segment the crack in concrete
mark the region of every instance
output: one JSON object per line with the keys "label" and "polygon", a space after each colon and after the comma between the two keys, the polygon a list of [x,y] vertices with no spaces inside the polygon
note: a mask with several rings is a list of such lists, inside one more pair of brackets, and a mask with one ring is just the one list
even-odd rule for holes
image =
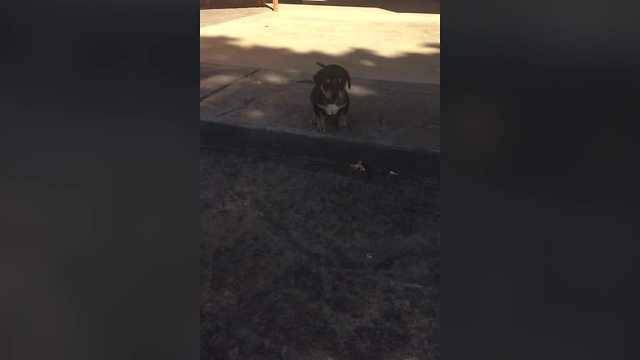
{"label": "crack in concrete", "polygon": [[240,106],[214,115],[214,117],[219,117],[231,114],[233,113],[244,109],[253,102],[256,98],[257,97],[255,97],[245,101],[243,105]]}
{"label": "crack in concrete", "polygon": [[235,83],[236,83],[241,80],[245,79],[261,71],[261,69],[256,69],[231,82],[215,89],[210,92],[206,93],[200,97],[200,102],[201,102],[205,99],[223,90]]}

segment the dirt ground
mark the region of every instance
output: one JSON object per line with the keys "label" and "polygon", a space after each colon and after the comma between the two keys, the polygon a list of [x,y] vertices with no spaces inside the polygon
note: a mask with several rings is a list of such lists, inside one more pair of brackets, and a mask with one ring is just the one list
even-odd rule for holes
{"label": "dirt ground", "polygon": [[398,360],[439,359],[439,182],[433,179],[405,179],[400,176],[360,173],[349,168],[337,168],[305,161],[216,151],[203,151],[201,155],[201,358],[206,360],[269,359]]}

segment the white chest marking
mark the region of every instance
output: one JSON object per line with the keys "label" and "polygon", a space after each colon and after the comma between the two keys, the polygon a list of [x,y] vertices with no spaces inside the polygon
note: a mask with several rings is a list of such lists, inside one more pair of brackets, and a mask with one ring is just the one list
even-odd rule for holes
{"label": "white chest marking", "polygon": [[345,104],[339,105],[334,104],[324,105],[320,105],[319,103],[318,107],[322,108],[328,115],[333,115],[337,114],[338,111],[346,105],[346,102]]}

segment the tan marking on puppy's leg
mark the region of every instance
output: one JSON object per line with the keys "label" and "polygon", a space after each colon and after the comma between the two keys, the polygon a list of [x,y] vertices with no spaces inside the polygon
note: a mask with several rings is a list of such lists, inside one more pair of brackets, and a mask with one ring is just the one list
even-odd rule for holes
{"label": "tan marking on puppy's leg", "polygon": [[324,114],[322,114],[318,116],[316,120],[317,120],[317,131],[323,133],[327,132],[326,131],[326,125],[325,118]]}
{"label": "tan marking on puppy's leg", "polygon": [[317,120],[316,119],[316,115],[314,111],[312,111],[311,116],[311,124],[312,126],[315,125]]}
{"label": "tan marking on puppy's leg", "polygon": [[345,114],[341,114],[339,118],[339,126],[342,130],[347,131],[349,130],[348,120],[348,116]]}

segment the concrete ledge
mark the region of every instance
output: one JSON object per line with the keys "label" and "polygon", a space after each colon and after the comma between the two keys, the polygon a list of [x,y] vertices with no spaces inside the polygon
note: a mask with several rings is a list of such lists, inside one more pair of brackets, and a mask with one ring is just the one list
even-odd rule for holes
{"label": "concrete ledge", "polygon": [[219,123],[202,121],[200,133],[202,145],[212,148],[243,150],[248,149],[277,154],[281,154],[297,158],[305,158],[338,164],[345,167],[360,160],[365,164],[367,171],[385,173],[394,172],[403,176],[439,177],[439,153],[403,149],[391,147],[369,142],[357,141],[343,141],[333,138],[321,138],[274,130],[245,127]]}
{"label": "concrete ledge", "polygon": [[201,128],[201,143],[209,147],[226,147],[245,148],[346,164],[362,160],[370,171],[406,173],[422,176],[439,176],[440,135],[439,86],[435,85],[360,79],[352,79],[350,119],[352,130],[346,133],[339,130],[335,124],[329,122],[326,134],[317,133],[310,124],[311,108],[308,97],[312,87],[312,74],[293,72],[278,72],[253,68],[238,68],[201,63],[201,99],[200,106]]}
{"label": "concrete ledge", "polygon": [[255,7],[265,7],[264,0],[200,0],[200,9],[209,9],[232,8]]}

